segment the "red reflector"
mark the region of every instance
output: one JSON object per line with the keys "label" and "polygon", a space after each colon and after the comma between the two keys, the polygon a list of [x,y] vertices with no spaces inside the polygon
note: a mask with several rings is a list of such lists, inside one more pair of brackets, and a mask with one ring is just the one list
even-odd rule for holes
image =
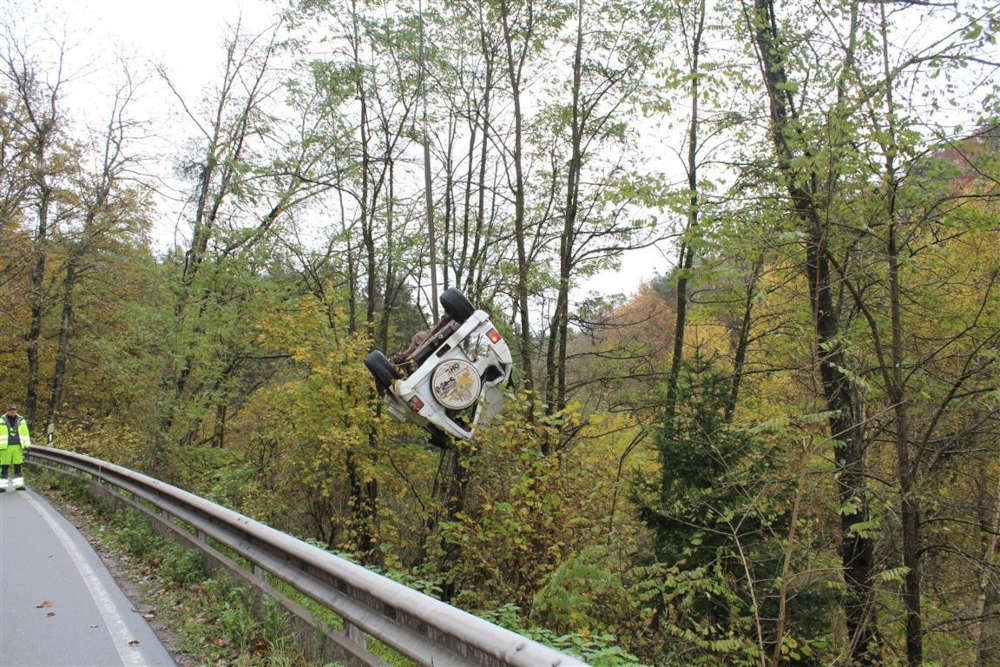
{"label": "red reflector", "polygon": [[419,397],[413,397],[410,402],[410,406],[414,411],[419,412],[424,406],[424,404]]}
{"label": "red reflector", "polygon": [[491,329],[487,332],[487,336],[491,342],[495,344],[501,341],[502,338],[498,331],[494,328],[495,329]]}

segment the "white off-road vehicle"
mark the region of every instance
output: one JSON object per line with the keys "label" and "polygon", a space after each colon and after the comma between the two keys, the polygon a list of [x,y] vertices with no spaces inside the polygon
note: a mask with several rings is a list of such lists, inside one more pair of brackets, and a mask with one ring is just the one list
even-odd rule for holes
{"label": "white off-road vehicle", "polygon": [[475,308],[463,294],[452,287],[442,292],[439,300],[446,314],[429,332],[427,338],[403,358],[396,354],[391,361],[382,351],[374,350],[366,357],[365,364],[374,377],[378,389],[392,414],[402,421],[414,421],[431,432],[433,444],[448,447],[448,437],[471,440],[478,425],[485,422],[502,408],[504,383],[509,379],[512,368],[512,357],[508,346],[486,312]]}

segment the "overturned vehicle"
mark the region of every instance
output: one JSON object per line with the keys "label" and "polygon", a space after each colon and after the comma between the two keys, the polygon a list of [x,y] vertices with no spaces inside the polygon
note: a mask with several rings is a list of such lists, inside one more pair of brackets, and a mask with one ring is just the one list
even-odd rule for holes
{"label": "overturned vehicle", "polygon": [[472,439],[477,427],[499,412],[503,402],[503,385],[511,377],[512,357],[508,346],[486,312],[475,308],[460,291],[449,287],[439,298],[445,314],[431,329],[415,334],[407,350],[390,358],[379,350],[374,350],[365,358],[365,364],[375,379],[376,385],[391,413],[400,420],[418,423],[430,432],[435,445],[446,447],[450,438]]}

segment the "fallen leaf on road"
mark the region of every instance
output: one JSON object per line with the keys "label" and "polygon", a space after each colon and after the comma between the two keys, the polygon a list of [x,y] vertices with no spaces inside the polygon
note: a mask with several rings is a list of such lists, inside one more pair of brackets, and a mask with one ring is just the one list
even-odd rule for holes
{"label": "fallen leaf on road", "polygon": [[49,612],[48,611],[46,615],[49,617],[52,617],[56,615],[55,612],[50,612],[52,611]]}
{"label": "fallen leaf on road", "polygon": [[95,629],[99,627],[97,626],[99,625],[93,624],[89,626],[91,629]]}
{"label": "fallen leaf on road", "polygon": [[136,639],[133,639],[128,642],[128,645],[133,646],[139,645],[140,643],[140,641]]}
{"label": "fallen leaf on road", "polygon": [[35,606],[37,607],[35,608],[40,608],[49,607],[53,605],[53,602],[49,600],[46,600]]}

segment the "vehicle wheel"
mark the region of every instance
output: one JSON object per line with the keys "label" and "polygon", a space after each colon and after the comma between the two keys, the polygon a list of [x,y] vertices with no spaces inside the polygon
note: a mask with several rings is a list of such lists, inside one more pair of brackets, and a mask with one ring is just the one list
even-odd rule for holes
{"label": "vehicle wheel", "polygon": [[364,363],[375,379],[377,387],[381,390],[385,390],[389,388],[394,380],[400,376],[385,355],[379,350],[374,350],[365,357]]}
{"label": "vehicle wheel", "polygon": [[475,310],[474,306],[461,292],[454,288],[448,288],[441,293],[439,300],[445,311],[451,318],[460,324],[469,318]]}

